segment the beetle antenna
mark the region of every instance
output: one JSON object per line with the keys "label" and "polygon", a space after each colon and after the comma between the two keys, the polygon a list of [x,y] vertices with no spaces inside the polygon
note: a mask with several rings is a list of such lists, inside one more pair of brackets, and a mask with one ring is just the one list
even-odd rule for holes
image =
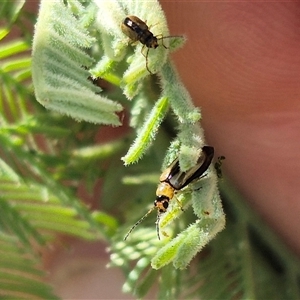
{"label": "beetle antenna", "polygon": [[162,40],[162,44],[165,49],[167,49],[169,48],[165,46],[164,43],[164,39],[167,38],[185,38],[182,36],[161,36],[161,37],[156,39],[161,40]]}
{"label": "beetle antenna", "polygon": [[147,53],[145,57],[146,59],[146,68],[151,75],[153,75],[153,74],[150,70],[148,64],[148,60],[149,48],[147,48]]}
{"label": "beetle antenna", "polygon": [[125,235],[124,240],[124,242],[135,228],[136,227],[152,212],[156,207],[154,205],[146,214],[133,225],[126,235]]}
{"label": "beetle antenna", "polygon": [[156,227],[158,239],[160,240],[159,227],[160,215],[159,211],[158,211],[156,223]]}

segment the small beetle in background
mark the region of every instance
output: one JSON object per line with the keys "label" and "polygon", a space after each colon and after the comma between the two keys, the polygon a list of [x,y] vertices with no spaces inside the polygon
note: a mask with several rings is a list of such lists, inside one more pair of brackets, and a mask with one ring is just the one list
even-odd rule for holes
{"label": "small beetle in background", "polygon": [[[142,51],[143,56],[146,58],[146,67],[149,73],[153,74],[150,70],[148,66],[148,57],[149,49],[151,48],[156,49],[159,45],[158,40],[162,40],[162,43],[163,47],[167,49],[167,48],[163,43],[163,39],[167,38],[178,37],[182,37],[180,36],[169,36],[163,37],[154,36],[152,32],[149,29],[149,28],[146,23],[137,17],[130,15],[132,16],[127,16],[124,20],[121,25],[121,29],[124,34],[126,35],[134,42],[140,41],[144,46],[143,46]],[[146,55],[145,56],[143,52],[144,47],[146,45],[147,49]]]}

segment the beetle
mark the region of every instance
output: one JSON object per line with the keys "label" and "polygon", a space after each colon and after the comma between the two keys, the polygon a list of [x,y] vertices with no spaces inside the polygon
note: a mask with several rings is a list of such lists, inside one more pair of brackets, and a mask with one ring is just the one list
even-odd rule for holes
{"label": "beetle", "polygon": [[[148,57],[149,49],[151,48],[156,49],[159,45],[158,40],[163,40],[165,38],[177,37],[175,36],[169,36],[157,38],[159,37],[154,35],[149,29],[148,25],[143,21],[137,17],[132,15],[130,15],[125,18],[121,25],[121,29],[123,33],[129,37],[133,42],[137,42],[138,41],[142,43],[144,45],[142,49],[142,53],[143,55],[146,59],[146,67],[149,73],[153,74],[150,70],[148,66]],[[147,49],[146,55],[143,54],[143,50],[146,45]],[[167,49],[167,48],[162,41],[162,45]]]}
{"label": "beetle", "polygon": [[186,171],[180,171],[179,161],[178,157],[174,160],[166,170],[161,174],[160,179],[156,192],[156,198],[154,202],[154,206],[140,219],[133,225],[124,238],[125,241],[130,234],[153,210],[157,209],[157,214],[156,227],[158,239],[160,239],[159,230],[159,222],[161,214],[166,212],[169,206],[169,203],[177,192],[181,190],[193,181],[200,178],[209,167],[213,158],[214,154],[214,148],[210,146],[203,146],[202,151],[195,166]]}

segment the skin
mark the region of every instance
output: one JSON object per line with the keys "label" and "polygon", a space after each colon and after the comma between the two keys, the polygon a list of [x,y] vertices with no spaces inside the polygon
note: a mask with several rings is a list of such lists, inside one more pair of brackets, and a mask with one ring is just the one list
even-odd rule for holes
{"label": "skin", "polygon": [[203,117],[202,122],[208,143],[216,148],[216,156],[221,155],[227,156],[223,166],[226,174],[250,204],[296,254],[300,255],[300,181],[300,55],[300,3],[285,3],[213,2],[209,3],[197,1],[189,2],[161,1],[166,14],[171,34],[185,33],[188,38],[186,45],[172,56],[184,84],[190,93],[196,105],[201,106]]}

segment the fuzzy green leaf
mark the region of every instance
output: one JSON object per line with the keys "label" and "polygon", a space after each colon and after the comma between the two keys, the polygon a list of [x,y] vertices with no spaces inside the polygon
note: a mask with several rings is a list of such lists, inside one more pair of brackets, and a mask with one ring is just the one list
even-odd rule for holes
{"label": "fuzzy green leaf", "polygon": [[122,110],[122,106],[98,94],[102,90],[95,86],[87,79],[90,75],[86,68],[90,66],[94,60],[84,50],[84,48],[91,48],[96,41],[93,37],[90,36],[80,19],[76,18],[71,9],[64,4],[63,1],[58,0],[56,1],[42,1],[40,8],[38,21],[36,25],[33,47],[32,73],[36,97],[39,102],[47,108],[67,115],[79,120],[84,120],[93,123],[119,125],[120,123],[115,113]]}
{"label": "fuzzy green leaf", "polygon": [[159,127],[163,120],[167,112],[168,108],[168,98],[165,97],[158,100],[147,118],[142,128],[140,129],[137,137],[133,144],[128,151],[128,152],[122,159],[126,165],[133,163],[140,159],[150,145],[152,141],[153,141],[155,137]]}

